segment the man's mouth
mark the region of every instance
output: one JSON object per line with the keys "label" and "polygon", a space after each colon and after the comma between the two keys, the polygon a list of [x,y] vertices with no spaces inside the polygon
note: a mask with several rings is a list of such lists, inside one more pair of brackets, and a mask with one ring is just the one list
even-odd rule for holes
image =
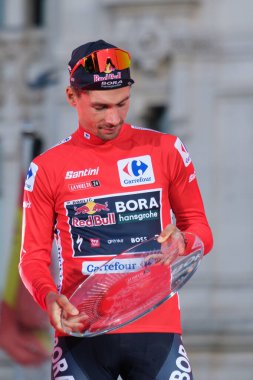
{"label": "man's mouth", "polygon": [[115,130],[119,129],[120,125],[115,125],[117,126],[102,126],[101,129],[102,131],[111,133],[114,132],[115,132]]}

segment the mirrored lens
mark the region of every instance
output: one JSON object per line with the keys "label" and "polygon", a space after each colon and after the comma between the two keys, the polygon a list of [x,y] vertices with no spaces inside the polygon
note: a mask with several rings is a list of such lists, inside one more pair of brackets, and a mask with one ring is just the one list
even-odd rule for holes
{"label": "mirrored lens", "polygon": [[71,72],[71,78],[77,69],[81,64],[87,72],[91,74],[96,73],[104,73],[102,72],[109,73],[115,70],[122,70],[126,69],[130,67],[131,61],[129,53],[123,50],[113,48],[111,49],[106,49],[94,52],[87,56],[79,60],[73,68]]}

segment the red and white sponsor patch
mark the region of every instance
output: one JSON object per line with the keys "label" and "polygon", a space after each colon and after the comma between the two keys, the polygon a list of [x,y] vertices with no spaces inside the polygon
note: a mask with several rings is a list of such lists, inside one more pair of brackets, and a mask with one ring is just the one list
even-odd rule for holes
{"label": "red and white sponsor patch", "polygon": [[34,187],[35,182],[35,178],[38,170],[39,169],[37,165],[33,162],[32,161],[28,170],[27,177],[26,177],[24,189],[30,192],[32,192]]}
{"label": "red and white sponsor patch", "polygon": [[90,245],[93,249],[94,248],[100,247],[100,239],[98,239],[90,238]]}
{"label": "red and white sponsor patch", "polygon": [[182,142],[178,137],[174,145],[176,149],[177,149],[183,160],[184,164],[186,167],[191,163],[191,159],[189,154],[186,148]]}

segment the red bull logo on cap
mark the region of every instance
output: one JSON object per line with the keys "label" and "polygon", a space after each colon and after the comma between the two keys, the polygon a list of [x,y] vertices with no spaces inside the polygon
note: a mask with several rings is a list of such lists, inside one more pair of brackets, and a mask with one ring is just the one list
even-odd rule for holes
{"label": "red bull logo on cap", "polygon": [[108,80],[116,80],[121,79],[121,72],[116,73],[118,74],[108,73],[104,76],[103,76],[97,75],[99,74],[94,75],[94,82],[100,82]]}

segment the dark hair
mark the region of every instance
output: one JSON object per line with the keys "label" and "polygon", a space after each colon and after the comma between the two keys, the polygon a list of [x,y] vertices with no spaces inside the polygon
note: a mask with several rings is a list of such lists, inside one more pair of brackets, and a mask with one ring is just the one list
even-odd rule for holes
{"label": "dark hair", "polygon": [[70,86],[70,87],[77,96],[78,97],[80,97],[81,93],[87,93],[90,91],[88,90],[87,90],[73,86]]}

